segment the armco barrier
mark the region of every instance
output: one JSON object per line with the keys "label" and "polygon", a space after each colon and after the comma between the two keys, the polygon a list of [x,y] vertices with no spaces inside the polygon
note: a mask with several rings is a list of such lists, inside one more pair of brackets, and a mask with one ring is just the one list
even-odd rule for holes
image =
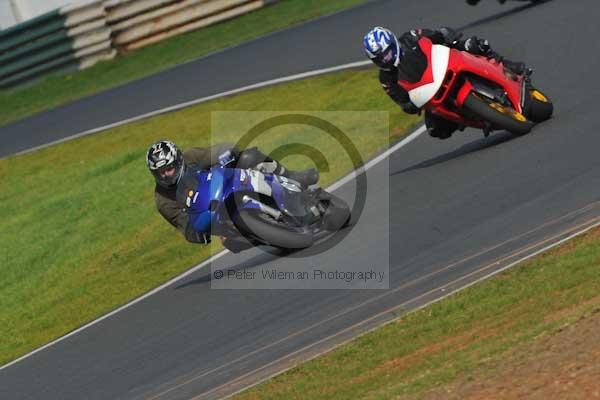
{"label": "armco barrier", "polygon": [[106,13],[102,0],[97,0],[80,5],[64,7],[0,32],[0,87],[9,87],[58,70],[84,68],[104,59],[109,59],[115,56],[115,52],[111,45],[111,32],[106,23]]}
{"label": "armco barrier", "polygon": [[275,1],[272,0],[135,0],[131,1],[117,0],[110,0],[105,3],[108,13],[107,20],[113,31],[113,46],[122,53],[145,46],[185,32],[198,29],[260,8]]}
{"label": "armco barrier", "polygon": [[0,32],[0,88],[10,87],[59,70],[87,68],[99,61],[113,58],[118,52],[125,53],[185,32],[197,29],[253,11],[278,0],[91,0],[83,4],[61,8]]}

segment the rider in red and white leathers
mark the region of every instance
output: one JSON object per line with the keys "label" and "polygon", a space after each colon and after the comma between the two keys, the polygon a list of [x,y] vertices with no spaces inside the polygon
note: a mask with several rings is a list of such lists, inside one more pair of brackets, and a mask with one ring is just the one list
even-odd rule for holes
{"label": "rider in red and white leathers", "polygon": [[[522,62],[515,62],[505,59],[491,49],[488,41],[473,36],[460,41],[461,34],[449,28],[412,30],[403,34],[398,38],[388,29],[380,27],[375,27],[366,34],[363,41],[364,48],[367,55],[380,69],[379,78],[383,88],[386,92],[406,113],[415,114],[421,110],[412,103],[407,92],[398,84],[399,80],[410,82],[418,82],[427,68],[428,59],[421,49],[418,43],[421,38],[425,37],[431,40],[433,44],[441,44],[459,50],[502,61],[505,67],[517,74],[530,73]],[[448,139],[459,126],[455,123],[445,120],[425,111],[425,123],[429,134],[433,137],[444,139]]]}

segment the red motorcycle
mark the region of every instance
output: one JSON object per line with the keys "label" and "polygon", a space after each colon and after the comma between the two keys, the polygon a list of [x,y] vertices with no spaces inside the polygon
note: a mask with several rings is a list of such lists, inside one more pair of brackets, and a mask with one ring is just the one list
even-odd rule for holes
{"label": "red motorcycle", "polygon": [[442,45],[434,45],[428,38],[421,38],[418,44],[428,59],[428,66],[419,82],[398,81],[399,85],[407,91],[411,100],[415,105],[447,120],[456,122],[462,131],[467,126],[482,129],[487,137],[492,130],[506,130],[518,134],[528,133],[536,123],[549,119],[553,112],[553,105],[549,98],[539,90],[533,87],[528,76],[515,74],[503,66],[502,62],[456,50]]}

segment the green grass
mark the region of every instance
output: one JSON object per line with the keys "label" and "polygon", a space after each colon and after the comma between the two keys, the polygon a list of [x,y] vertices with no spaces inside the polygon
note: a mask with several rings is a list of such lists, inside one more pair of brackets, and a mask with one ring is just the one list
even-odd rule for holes
{"label": "green grass", "polygon": [[29,86],[0,92],[0,125],[22,118],[59,105],[151,74],[221,49],[235,45],[316,17],[328,14],[365,2],[367,0],[283,0],[281,2],[229,21],[178,36],[133,52],[124,57],[101,63],[89,69],[66,75],[57,75],[48,77]]}
{"label": "green grass", "polygon": [[590,233],[497,276],[360,337],[328,354],[296,367],[235,397],[239,399],[381,399],[418,398],[428,391],[461,377],[468,377],[479,367],[497,365],[504,352],[517,346],[523,347],[541,335],[551,335],[566,324],[572,323],[599,305],[585,302],[596,298],[600,292],[600,229]]}
{"label": "green grass", "polygon": [[[336,121],[347,133],[366,159],[399,137],[417,122],[416,118],[402,114],[399,108],[382,92],[374,70],[338,73],[267,88],[203,104],[171,114],[160,116],[16,157],[0,160],[0,221],[0,351],[0,364],[5,363],[69,331],[131,299],[206,258],[211,250],[207,247],[189,244],[159,216],[154,207],[152,178],[146,169],[144,157],[148,145],[159,138],[170,138],[183,147],[210,145],[211,141],[236,141],[241,132],[227,131],[217,138],[211,138],[211,111],[281,110],[352,110]],[[312,146],[326,151],[331,170],[323,174],[321,182],[325,185],[349,171],[351,164],[339,157],[323,135],[297,125],[271,130],[259,140],[260,147],[266,150],[312,135]],[[379,136],[372,134],[385,128],[384,122],[367,116],[366,121],[357,121],[355,110],[388,111],[392,129]],[[284,162],[294,168],[308,166],[309,162],[305,157],[292,157]]]}

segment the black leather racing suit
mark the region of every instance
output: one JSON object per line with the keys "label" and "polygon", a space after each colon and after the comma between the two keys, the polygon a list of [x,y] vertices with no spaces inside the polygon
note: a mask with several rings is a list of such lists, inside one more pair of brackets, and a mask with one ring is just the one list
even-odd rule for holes
{"label": "black leather racing suit", "polygon": [[[206,244],[210,242],[210,235],[195,232],[188,223],[188,217],[185,204],[177,200],[177,185],[167,188],[156,184],[154,193],[156,206],[159,212],[169,223],[180,231],[189,242]],[[200,170],[209,168],[219,162],[218,157],[228,150],[233,151],[236,156],[240,153],[232,144],[224,143],[215,146],[203,148],[197,147],[189,149],[183,153],[184,162],[187,167]]]}

